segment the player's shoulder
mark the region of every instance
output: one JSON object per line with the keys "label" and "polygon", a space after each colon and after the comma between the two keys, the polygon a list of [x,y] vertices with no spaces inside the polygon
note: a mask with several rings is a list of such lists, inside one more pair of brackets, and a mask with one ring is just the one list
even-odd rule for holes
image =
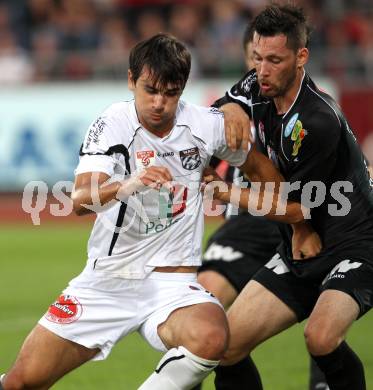
{"label": "player's shoulder", "polygon": [[117,102],[113,103],[107,107],[104,111],[101,116],[102,117],[112,121],[122,121],[124,120],[130,122],[138,122],[136,113],[134,100]]}
{"label": "player's shoulder", "polygon": [[192,134],[202,139],[209,138],[218,131],[217,128],[224,129],[224,116],[222,112],[216,108],[212,107],[206,107],[190,103],[180,100],[177,112],[177,123],[188,127]]}
{"label": "player's shoulder", "polygon": [[337,134],[340,133],[342,126],[342,114],[336,102],[330,95],[318,88],[314,82],[309,77],[304,88],[306,88],[305,111],[307,114],[305,119],[307,122],[308,126],[312,127],[315,131],[319,131]]}
{"label": "player's shoulder", "polygon": [[115,145],[128,145],[136,130],[138,123],[134,103],[133,101],[125,101],[123,102],[113,103],[108,107],[90,124],[83,143],[83,151],[89,151],[92,149],[106,149]]}

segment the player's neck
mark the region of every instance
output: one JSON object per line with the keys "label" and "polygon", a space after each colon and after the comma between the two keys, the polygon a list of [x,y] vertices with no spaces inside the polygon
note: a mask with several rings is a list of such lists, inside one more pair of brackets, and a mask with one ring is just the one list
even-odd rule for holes
{"label": "player's neck", "polygon": [[284,95],[280,96],[274,98],[274,101],[278,114],[285,114],[291,107],[298,96],[302,83],[305,72],[303,68],[300,68],[297,72],[294,81]]}

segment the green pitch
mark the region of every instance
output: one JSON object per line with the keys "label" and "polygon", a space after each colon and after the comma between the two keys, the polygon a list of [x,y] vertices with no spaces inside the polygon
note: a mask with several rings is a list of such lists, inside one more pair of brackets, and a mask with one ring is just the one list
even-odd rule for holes
{"label": "green pitch", "polygon": [[[85,262],[86,241],[90,230],[88,226],[52,225],[23,228],[16,225],[12,227],[0,227],[0,248],[1,252],[0,273],[0,373],[5,372],[14,360],[24,338],[49,305],[58,295],[70,279],[81,271]],[[106,361],[89,363],[68,375],[53,388],[60,390],[92,390],[105,388],[107,390],[136,390],[139,385],[153,370],[161,355],[150,348],[136,333],[129,336],[117,345]],[[254,358],[258,365],[266,390],[307,390],[307,380],[308,359],[302,338],[302,326],[297,326],[261,346],[255,353]],[[349,341],[359,354],[365,365],[368,389],[373,388],[373,314],[369,313],[355,324],[349,335]],[[212,381],[210,377],[203,389],[213,389]],[[210,234],[216,226],[208,225],[206,235]]]}

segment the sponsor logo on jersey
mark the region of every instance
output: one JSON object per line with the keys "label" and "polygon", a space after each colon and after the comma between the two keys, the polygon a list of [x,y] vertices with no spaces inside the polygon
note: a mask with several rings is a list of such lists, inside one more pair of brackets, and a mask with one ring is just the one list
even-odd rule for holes
{"label": "sponsor logo on jersey", "polygon": [[65,295],[63,294],[50,306],[45,316],[46,319],[52,322],[62,324],[68,324],[77,321],[80,317],[83,311],[82,306],[76,297],[69,295]]}
{"label": "sponsor logo on jersey", "polygon": [[265,144],[265,136],[264,129],[265,131],[264,125],[262,121],[259,121],[258,128],[258,134],[260,139],[263,144],[264,146]]}
{"label": "sponsor logo on jersey", "polygon": [[182,217],[178,218],[170,218],[166,220],[163,221],[159,220],[155,221],[151,221],[145,225],[145,231],[144,233],[148,235],[148,234],[159,233],[164,231],[182,219]]}
{"label": "sponsor logo on jersey", "polygon": [[136,166],[139,168],[145,168],[154,164],[155,160],[155,152],[153,151],[137,151],[136,154]]}
{"label": "sponsor logo on jersey", "polygon": [[244,92],[250,93],[251,91],[252,85],[256,82],[257,78],[257,76],[255,72],[251,73],[251,71],[246,78],[242,81],[241,86]]}
{"label": "sponsor logo on jersey", "polygon": [[99,117],[91,126],[88,133],[85,144],[85,148],[88,148],[92,142],[96,144],[96,146],[99,142],[99,138],[100,136],[103,132],[106,125],[106,124],[102,117]]}
{"label": "sponsor logo on jersey", "polygon": [[194,147],[192,148],[183,150],[179,152],[180,157],[183,168],[187,170],[193,170],[200,166],[201,162],[201,158],[200,156],[198,147]]}
{"label": "sponsor logo on jersey", "polygon": [[285,128],[284,134],[287,138],[291,133],[298,118],[299,114],[300,113],[295,113],[290,119]]}
{"label": "sponsor logo on jersey", "polygon": [[347,259],[346,259],[337,264],[332,270],[325,278],[321,284],[325,284],[328,280],[333,279],[343,279],[347,276],[345,274],[350,271],[350,270],[359,268],[362,264],[361,262],[351,262],[351,260]]}
{"label": "sponsor logo on jersey", "polygon": [[160,153],[162,152],[157,152],[157,156],[163,158],[171,157],[174,156],[174,152],[170,151],[172,152],[168,152]]}
{"label": "sponsor logo on jersey", "polygon": [[303,140],[307,134],[307,132],[303,127],[303,123],[299,120],[297,120],[293,128],[293,130],[291,136],[291,140],[294,141],[293,147],[292,156],[297,156]]}

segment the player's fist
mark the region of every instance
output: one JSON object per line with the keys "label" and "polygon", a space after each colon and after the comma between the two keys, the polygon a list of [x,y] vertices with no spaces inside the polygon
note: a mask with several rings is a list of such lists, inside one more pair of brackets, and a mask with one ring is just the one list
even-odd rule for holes
{"label": "player's fist", "polygon": [[238,104],[232,103],[228,103],[219,108],[224,114],[225,137],[229,148],[234,151],[240,148],[244,150],[249,150],[249,143],[255,142],[254,141],[251,131],[251,124],[250,120],[248,116],[245,112]]}

